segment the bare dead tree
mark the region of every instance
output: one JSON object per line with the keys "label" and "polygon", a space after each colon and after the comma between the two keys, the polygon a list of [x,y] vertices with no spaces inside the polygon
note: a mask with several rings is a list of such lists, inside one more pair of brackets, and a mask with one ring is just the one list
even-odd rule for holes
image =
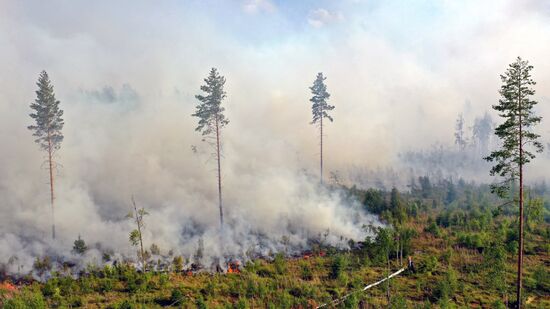
{"label": "bare dead tree", "polygon": [[144,217],[149,214],[144,208],[138,209],[136,205],[134,197],[132,195],[131,200],[133,206],[133,210],[126,217],[134,220],[136,224],[136,228],[130,232],[129,239],[133,246],[140,246],[139,257],[141,261],[143,273],[146,271],[146,254],[144,250],[142,233],[145,228]]}

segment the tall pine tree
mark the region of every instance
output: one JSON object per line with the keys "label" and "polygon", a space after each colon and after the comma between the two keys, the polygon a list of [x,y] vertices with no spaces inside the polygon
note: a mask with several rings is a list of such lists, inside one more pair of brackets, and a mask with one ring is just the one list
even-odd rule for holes
{"label": "tall pine tree", "polygon": [[55,226],[54,203],[55,199],[54,188],[54,171],[56,168],[56,163],[54,159],[55,152],[60,149],[61,143],[63,139],[62,129],[64,124],[62,117],[63,113],[59,106],[60,101],[56,100],[53,87],[46,71],[42,71],[37,82],[38,89],[36,92],[37,97],[34,102],[29,106],[35,111],[29,115],[35,120],[35,125],[28,126],[29,130],[33,131],[33,136],[36,137],[35,142],[39,145],[41,149],[47,153],[46,163],[47,163],[49,172],[50,196],[52,220],[52,238],[55,239]]}
{"label": "tall pine tree", "polygon": [[323,183],[323,129],[324,131],[323,123],[323,119],[326,118],[332,123],[333,119],[328,113],[328,111],[334,110],[334,106],[328,105],[327,101],[331,95],[327,92],[327,88],[324,82],[327,78],[323,76],[323,73],[318,73],[313,85],[310,89],[313,95],[310,100],[312,103],[312,112],[313,118],[311,124],[315,124],[319,126],[320,148],[320,182]]}
{"label": "tall pine tree", "polygon": [[221,129],[229,123],[223,113],[226,109],[220,105],[227,94],[224,90],[225,78],[219,74],[216,68],[212,68],[208,76],[204,81],[206,83],[199,88],[205,93],[195,96],[200,102],[196,107],[196,112],[191,115],[199,118],[198,125],[196,131],[201,132],[202,135],[210,138],[209,142],[215,147],[215,156],[217,164],[218,193],[219,201],[220,224],[223,228],[223,218],[221,166]]}
{"label": "tall pine tree", "polygon": [[543,148],[542,144],[538,141],[539,135],[533,132],[533,127],[541,121],[541,117],[534,115],[533,107],[538,103],[530,98],[536,93],[532,87],[536,84],[530,73],[533,68],[528,62],[518,57],[514,63],[510,64],[505,74],[501,75],[502,85],[500,91],[501,98],[498,105],[494,105],[493,109],[499,112],[499,116],[505,120],[495,128],[495,135],[501,139],[502,143],[501,148],[493,152],[485,159],[495,164],[490,171],[491,176],[499,176],[504,179],[492,187],[493,191],[502,197],[507,197],[511,187],[519,179],[519,239],[517,277],[517,307],[521,308],[522,298],[523,239],[524,203],[523,188],[524,176],[523,169],[525,165],[535,158],[534,153],[528,150],[529,146],[537,152],[542,152]]}

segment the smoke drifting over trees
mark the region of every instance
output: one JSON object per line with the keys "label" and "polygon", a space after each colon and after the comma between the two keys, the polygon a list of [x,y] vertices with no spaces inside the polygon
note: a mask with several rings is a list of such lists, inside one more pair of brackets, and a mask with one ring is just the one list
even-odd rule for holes
{"label": "smoke drifting over trees", "polygon": [[[285,31],[302,28],[278,15],[262,16],[267,25],[282,25],[276,39],[257,36],[262,32],[232,21],[222,26],[216,23],[218,13],[246,17],[240,8],[227,4],[194,10],[174,10],[166,4],[130,3],[146,15],[128,12],[128,4],[100,2],[92,10],[76,3],[60,5],[8,2],[0,12],[0,40],[2,47],[0,62],[6,73],[0,76],[0,135],[2,164],[0,168],[0,261],[7,261],[18,251],[19,263],[29,268],[39,254],[69,255],[75,236],[80,234],[89,248],[83,255],[85,261],[101,261],[101,251],[114,248],[116,257],[135,255],[126,235],[134,226],[123,217],[131,207],[127,197],[139,192],[139,204],[150,212],[148,229],[143,233],[145,244],[154,240],[164,252],[172,248],[188,256],[196,252],[198,240],[203,238],[205,255],[244,254],[251,248],[259,253],[279,249],[281,237],[288,236],[291,247],[307,246],[307,239],[330,230],[328,241],[336,245],[345,245],[341,238],[361,239],[364,235],[362,224],[374,219],[360,213],[357,206],[337,193],[318,189],[318,146],[314,129],[308,123],[312,112],[307,104],[312,77],[321,67],[330,79],[331,100],[341,103],[333,112],[337,121],[331,124],[330,156],[325,157],[325,165],[345,184],[408,184],[411,168],[421,175],[433,170],[433,161],[445,167],[461,162],[455,151],[450,154],[453,163],[448,165],[446,154],[453,145],[454,121],[462,111],[467,124],[487,110],[487,102],[494,102],[501,66],[520,53],[537,64],[539,84],[550,84],[548,61],[549,48],[528,34],[531,28],[546,34],[537,10],[523,6],[512,13],[523,12],[511,25],[487,24],[475,18],[494,9],[490,4],[459,10],[444,6],[441,12],[449,24],[419,43],[409,41],[407,46],[395,46],[400,37],[385,37],[364,28],[387,18],[389,8],[383,3],[379,10],[370,12],[367,26],[363,15],[356,19],[350,14],[348,31],[317,29],[315,33],[304,30],[290,36]],[[49,206],[44,174],[34,163],[43,161],[26,128],[36,72],[43,68],[52,74],[64,111],[63,169],[59,176],[56,204],[58,243],[49,243]],[[211,150],[195,132],[194,108],[203,73],[215,63],[228,78],[225,88],[232,98],[227,104],[227,116],[232,122],[224,131],[224,178],[224,202],[227,240],[226,252],[218,252],[219,221],[217,188],[212,185]],[[489,40],[471,29],[491,29],[498,39]],[[416,162],[396,155],[410,152],[423,154]],[[547,162],[540,160],[531,165],[534,174],[543,170]],[[474,102],[469,111],[461,106],[467,97]],[[550,92],[540,88],[541,102],[546,102]],[[476,19],[462,32],[464,17]],[[485,169],[472,168],[470,176],[485,174]],[[498,19],[508,16],[507,10],[498,10]],[[540,104],[541,113],[549,113],[548,104]],[[498,42],[517,42],[502,49]],[[526,28],[512,26],[528,19]],[[450,42],[448,36],[459,33],[459,38]],[[71,25],[58,16],[71,17]],[[442,146],[429,150],[438,140]],[[165,11],[178,12],[166,17]]]}
{"label": "smoke drifting over trees", "polygon": [[[226,214],[227,226],[223,231],[225,236],[220,239],[216,221],[217,214],[214,207],[217,196],[211,185],[210,145],[198,143],[194,130],[192,117],[182,122],[182,115],[191,115],[192,105],[175,99],[160,106],[142,104],[150,100],[140,96],[133,102],[115,101],[108,105],[98,104],[94,95],[90,101],[85,98],[70,106],[68,116],[80,125],[68,127],[67,149],[64,153],[65,163],[59,188],[58,213],[59,242],[51,243],[43,237],[47,221],[43,216],[41,196],[30,192],[19,181],[1,192],[16,206],[7,213],[6,229],[0,240],[0,258],[6,262],[17,254],[17,263],[7,265],[12,272],[22,267],[30,270],[36,256],[49,255],[75,259],[83,266],[88,262],[102,262],[105,252],[111,252],[112,259],[135,256],[134,250],[128,243],[128,232],[136,225],[123,217],[132,206],[126,198],[134,192],[139,192],[141,205],[149,210],[148,222],[152,223],[141,234],[140,242],[157,243],[165,256],[169,249],[188,258],[195,254],[198,241],[203,246],[202,262],[207,266],[217,257],[228,255],[245,259],[256,254],[263,255],[287,249],[289,253],[309,247],[309,241],[322,238],[332,245],[346,247],[348,239],[360,240],[366,235],[362,224],[378,222],[373,216],[366,215],[359,204],[336,191],[330,191],[318,186],[318,179],[303,171],[299,160],[291,158],[278,162],[280,151],[270,145],[260,161],[242,161],[234,156],[253,151],[259,153],[264,150],[253,145],[242,148],[242,134],[235,132],[227,138],[229,161],[226,173],[234,180],[227,183],[226,203],[231,206]],[[71,248],[75,234],[86,240],[88,250],[72,256]],[[29,167],[26,177],[37,177],[35,186],[40,187],[42,176]],[[191,150],[191,145],[198,145],[195,151]]]}

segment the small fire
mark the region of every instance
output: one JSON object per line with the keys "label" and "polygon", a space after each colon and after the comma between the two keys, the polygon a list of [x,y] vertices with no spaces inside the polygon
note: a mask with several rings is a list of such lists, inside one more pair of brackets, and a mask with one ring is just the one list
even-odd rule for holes
{"label": "small fire", "polygon": [[17,287],[11,283],[6,281],[7,282],[0,283],[0,291],[10,292],[15,292],[17,291]]}
{"label": "small fire", "polygon": [[315,256],[323,257],[327,254],[326,253],[325,251],[319,251],[318,254],[313,253],[315,252],[309,251],[307,251],[303,253],[302,256],[303,259],[307,259],[311,258]]}
{"label": "small fire", "polygon": [[229,262],[228,264],[227,273],[240,273],[240,271],[239,267],[240,263],[237,261],[233,262]]}

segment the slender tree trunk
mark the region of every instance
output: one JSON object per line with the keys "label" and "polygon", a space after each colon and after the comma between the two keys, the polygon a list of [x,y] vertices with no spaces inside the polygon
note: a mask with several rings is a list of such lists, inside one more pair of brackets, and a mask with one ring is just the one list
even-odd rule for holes
{"label": "slender tree trunk", "polygon": [[521,83],[521,79],[519,83],[518,94],[519,120],[519,246],[517,277],[517,307],[518,309],[522,307],[522,278],[523,256],[523,221],[524,213],[523,208],[524,204],[523,191],[523,147],[522,140],[523,142],[522,127],[522,112]]}
{"label": "slender tree trunk", "polygon": [[390,263],[389,252],[388,250],[387,261],[387,295],[388,307],[390,306],[391,300],[391,295],[390,288],[391,290],[389,277],[390,273]]}
{"label": "slender tree trunk", "polygon": [[399,234],[397,234],[396,243],[397,245],[395,249],[396,249],[396,260],[399,264],[399,253],[400,243],[400,239]]}
{"label": "slender tree trunk", "polygon": [[219,207],[220,219],[220,224],[223,229],[223,222],[224,224],[223,218],[222,197],[221,176],[221,170],[220,145],[220,141],[219,134],[220,136],[219,127],[219,121],[217,117],[216,120],[216,142],[217,162],[218,184]]}
{"label": "slender tree trunk", "polygon": [[53,168],[54,168],[52,160],[53,148],[50,135],[48,133],[48,163],[49,167],[50,189],[50,197],[51,207],[52,229],[52,239],[56,239],[55,228],[54,204],[55,197],[54,194],[54,181]]}
{"label": "slender tree trunk", "polygon": [[403,266],[403,242],[401,239],[400,246],[400,265]]}
{"label": "slender tree trunk", "polygon": [[323,184],[323,112],[321,108],[320,128],[320,183]]}
{"label": "slender tree trunk", "polygon": [[140,251],[142,266],[143,272],[146,272],[145,259],[143,244],[142,237],[142,233],[141,229],[142,219],[141,220],[140,215],[138,212],[136,204],[133,195],[132,197],[132,201],[136,218],[136,222],[139,235],[140,245]]}

